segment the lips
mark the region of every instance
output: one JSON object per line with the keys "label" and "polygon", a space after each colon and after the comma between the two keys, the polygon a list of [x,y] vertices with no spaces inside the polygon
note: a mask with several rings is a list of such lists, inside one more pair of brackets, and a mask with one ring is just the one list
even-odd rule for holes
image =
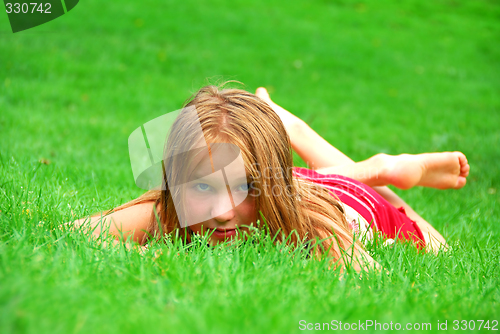
{"label": "lips", "polygon": [[235,228],[229,228],[227,229],[217,228],[214,230],[221,232],[227,232],[232,231],[237,229]]}
{"label": "lips", "polygon": [[218,228],[213,231],[212,236],[214,236],[218,238],[228,238],[232,236],[236,235],[236,230],[235,228],[231,229],[224,229]]}

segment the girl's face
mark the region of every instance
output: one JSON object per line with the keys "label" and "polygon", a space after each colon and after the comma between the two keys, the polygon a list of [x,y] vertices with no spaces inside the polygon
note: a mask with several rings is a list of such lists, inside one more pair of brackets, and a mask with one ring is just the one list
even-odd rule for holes
{"label": "girl's face", "polygon": [[[192,225],[189,227],[194,233],[203,234],[207,232],[211,234],[210,239],[213,244],[216,244],[232,238],[236,238],[237,228],[238,228],[241,234],[249,231],[245,226],[249,226],[256,222],[257,218],[257,212],[255,204],[255,198],[251,196],[247,196],[245,200],[237,206],[228,211],[215,216],[205,221]],[[198,215],[205,216],[207,211],[213,210],[212,207],[201,205],[194,208],[192,214],[194,216]]]}
{"label": "girl's face", "polygon": [[193,164],[194,168],[190,173],[189,182],[184,185],[184,201],[186,214],[185,219],[188,223],[190,229],[195,233],[204,234],[208,231],[212,243],[216,244],[230,238],[236,238],[237,228],[242,232],[249,232],[246,227],[257,221],[257,211],[255,199],[249,188],[249,178],[246,172],[239,150],[236,157],[234,150],[230,152],[224,147],[219,147],[215,149],[212,145],[212,150],[200,155]]}

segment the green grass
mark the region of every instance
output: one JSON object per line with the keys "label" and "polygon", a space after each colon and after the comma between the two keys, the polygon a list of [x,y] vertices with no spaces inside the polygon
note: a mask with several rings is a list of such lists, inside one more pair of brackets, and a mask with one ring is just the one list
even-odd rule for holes
{"label": "green grass", "polygon": [[[434,332],[439,321],[468,320],[500,320],[500,168],[500,4],[487,0],[421,2],[417,1],[268,1],[162,1],[81,2],[71,12],[42,26],[12,35],[6,13],[0,20],[0,333],[10,333],[239,332],[299,332],[299,321],[316,322],[372,320],[380,322],[431,323]],[[252,246],[215,248],[155,245],[163,251],[159,257],[117,247],[103,248],[86,241],[82,234],[55,228],[62,222],[115,206],[142,194],[134,185],[127,151],[127,136],[138,126],[164,113],[178,109],[187,97],[209,80],[240,80],[250,92],[262,84],[270,89],[273,99],[306,120],[331,143],[358,161],[380,152],[392,154],[460,150],[468,156],[472,171],[466,188],[458,191],[420,188],[397,192],[448,239],[453,248],[444,255],[420,254],[406,245],[372,250],[376,259],[389,271],[358,278],[351,274],[340,281],[338,273],[327,270],[327,263],[290,255],[265,242]]]}

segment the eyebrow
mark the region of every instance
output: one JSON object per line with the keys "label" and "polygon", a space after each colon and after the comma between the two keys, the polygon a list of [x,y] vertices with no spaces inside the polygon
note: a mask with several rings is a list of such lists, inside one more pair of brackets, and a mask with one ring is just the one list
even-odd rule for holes
{"label": "eyebrow", "polygon": [[191,181],[197,180],[198,179],[202,179],[215,173],[212,172],[204,173],[205,172],[200,172],[200,170],[198,169],[193,173],[191,175]]}
{"label": "eyebrow", "polygon": [[[213,174],[214,173],[210,174],[201,176],[198,174],[197,176],[196,172],[194,175],[193,173],[193,177],[190,182],[197,181],[209,181],[211,180],[206,180],[207,177]],[[241,177],[234,180],[232,179],[229,181],[234,184],[235,183],[240,183],[247,182],[245,183],[251,182],[251,180],[248,175],[247,177]]]}
{"label": "eyebrow", "polygon": [[249,181],[248,177],[241,177],[243,178],[239,178],[235,180],[231,180],[232,183],[244,183],[242,182],[248,183]]}

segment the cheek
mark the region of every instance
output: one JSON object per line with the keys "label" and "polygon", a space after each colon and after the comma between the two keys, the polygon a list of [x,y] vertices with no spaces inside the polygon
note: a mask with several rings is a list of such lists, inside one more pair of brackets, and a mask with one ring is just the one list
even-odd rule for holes
{"label": "cheek", "polygon": [[206,220],[210,213],[210,207],[211,207],[209,202],[205,200],[201,200],[193,196],[187,196],[184,202],[185,204],[185,209],[187,221],[197,223]]}
{"label": "cheek", "polygon": [[201,224],[196,224],[189,226],[189,229],[194,233],[195,233],[199,234],[201,231]]}
{"label": "cheek", "polygon": [[[201,235],[202,233],[202,223],[197,223],[199,224],[194,224],[189,226],[189,228],[193,233]],[[206,232],[206,228],[203,228],[204,232],[203,230],[204,234]]]}
{"label": "cheek", "polygon": [[238,212],[239,220],[241,224],[246,224],[255,223],[257,219],[257,206],[256,208],[255,198],[251,196],[248,196],[237,208]]}

